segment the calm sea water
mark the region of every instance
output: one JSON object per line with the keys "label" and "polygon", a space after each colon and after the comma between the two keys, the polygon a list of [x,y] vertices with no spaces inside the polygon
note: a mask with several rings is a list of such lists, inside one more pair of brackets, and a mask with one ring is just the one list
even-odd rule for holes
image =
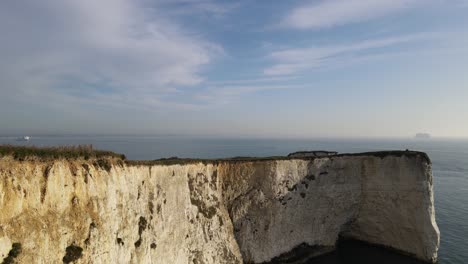
{"label": "calm sea water", "polygon": [[283,155],[300,150],[326,150],[343,152],[356,152],[386,150],[400,150],[409,149],[427,152],[432,160],[434,177],[436,214],[437,222],[441,232],[441,245],[439,253],[439,264],[464,264],[468,262],[468,140],[361,140],[298,140],[258,139],[216,139],[173,137],[97,136],[55,136],[53,137],[34,137],[28,142],[19,142],[13,137],[0,137],[0,144],[9,144],[47,146],[86,144],[91,144],[96,148],[110,150],[125,154],[128,159],[136,159],[145,160],[176,156],[181,157],[208,158],[217,158],[239,156],[264,156]]}

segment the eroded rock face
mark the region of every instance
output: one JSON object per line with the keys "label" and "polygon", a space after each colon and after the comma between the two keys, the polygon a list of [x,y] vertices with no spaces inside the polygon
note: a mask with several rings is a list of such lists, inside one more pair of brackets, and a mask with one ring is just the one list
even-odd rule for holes
{"label": "eroded rock face", "polygon": [[7,157],[0,159],[0,260],[9,258],[19,263],[263,263],[290,257],[290,252],[300,252],[300,257],[306,259],[333,250],[339,235],[358,239],[393,248],[430,262],[436,259],[439,240],[438,228],[435,224],[430,163],[423,154],[389,155],[382,156],[366,155],[325,157],[308,160],[224,161],[181,165],[131,166],[111,160],[102,164],[85,160],[47,162],[17,161]]}
{"label": "eroded rock face", "polygon": [[435,215],[433,195],[431,166],[422,156],[409,158],[404,156],[399,158],[391,158],[377,159],[367,158],[363,160],[362,165],[363,170],[362,177],[362,192],[360,206],[357,217],[343,235],[371,243],[390,247],[427,261],[436,262],[440,235],[435,219]]}
{"label": "eroded rock face", "polygon": [[211,165],[139,166],[113,166],[109,171],[84,161],[79,162],[57,161],[52,164],[19,162],[4,158],[0,163],[0,209],[0,238],[10,243],[1,243],[0,256],[8,253],[13,242],[22,243],[22,253],[15,259],[22,263],[149,263],[153,260],[162,263],[242,263],[242,258],[233,234],[233,229],[226,209],[222,206],[215,166]]}
{"label": "eroded rock face", "polygon": [[353,162],[345,162],[340,158],[335,160],[327,159],[278,161],[269,163],[254,163],[234,164],[227,166],[221,174],[227,176],[223,180],[228,188],[223,192],[231,195],[225,197],[225,202],[230,213],[238,243],[245,261],[249,263],[259,263],[266,262],[304,243],[321,247],[323,252],[332,250],[343,227],[355,217],[358,211],[361,194],[359,167],[355,168]]}

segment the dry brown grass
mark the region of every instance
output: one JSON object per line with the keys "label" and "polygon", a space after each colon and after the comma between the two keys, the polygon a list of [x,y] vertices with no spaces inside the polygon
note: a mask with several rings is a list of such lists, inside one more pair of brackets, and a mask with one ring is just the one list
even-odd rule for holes
{"label": "dry brown grass", "polygon": [[125,155],[116,153],[109,151],[95,150],[92,145],[63,146],[57,147],[47,147],[25,146],[4,145],[0,145],[0,156],[11,156],[18,160],[24,160],[32,157],[37,158],[41,160],[50,160],[63,158],[66,159],[71,159],[82,158],[87,160],[93,158],[104,158],[108,157],[121,159],[125,161]]}

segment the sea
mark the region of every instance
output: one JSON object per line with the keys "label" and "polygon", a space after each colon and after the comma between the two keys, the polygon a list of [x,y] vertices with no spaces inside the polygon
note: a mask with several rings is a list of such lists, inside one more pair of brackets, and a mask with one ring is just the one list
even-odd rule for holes
{"label": "sea", "polygon": [[[92,144],[95,149],[103,149],[125,154],[128,160],[150,160],[169,157],[190,158],[221,158],[241,156],[278,156],[301,150],[325,150],[346,153],[387,150],[414,150],[426,152],[432,161],[432,166],[434,178],[434,191],[437,223],[441,233],[441,240],[439,254],[439,264],[468,264],[468,139],[338,139],[279,139],[215,138],[179,136],[37,136],[32,135],[31,140],[26,142],[18,141],[16,137],[0,137],[0,144],[28,145],[41,146],[60,146],[86,144]],[[344,250],[332,255],[309,263],[389,263],[416,263],[381,251],[381,249],[370,249],[363,245],[347,245]]]}

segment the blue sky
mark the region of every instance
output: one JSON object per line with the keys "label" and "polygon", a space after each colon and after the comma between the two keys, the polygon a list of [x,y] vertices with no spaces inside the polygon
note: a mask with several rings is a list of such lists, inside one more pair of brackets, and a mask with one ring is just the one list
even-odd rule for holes
{"label": "blue sky", "polygon": [[440,137],[468,137],[468,0],[390,0],[239,1],[189,0],[83,0],[79,1],[45,0],[5,0],[0,3],[0,134],[172,134],[241,137],[407,137],[419,132],[427,132]]}

